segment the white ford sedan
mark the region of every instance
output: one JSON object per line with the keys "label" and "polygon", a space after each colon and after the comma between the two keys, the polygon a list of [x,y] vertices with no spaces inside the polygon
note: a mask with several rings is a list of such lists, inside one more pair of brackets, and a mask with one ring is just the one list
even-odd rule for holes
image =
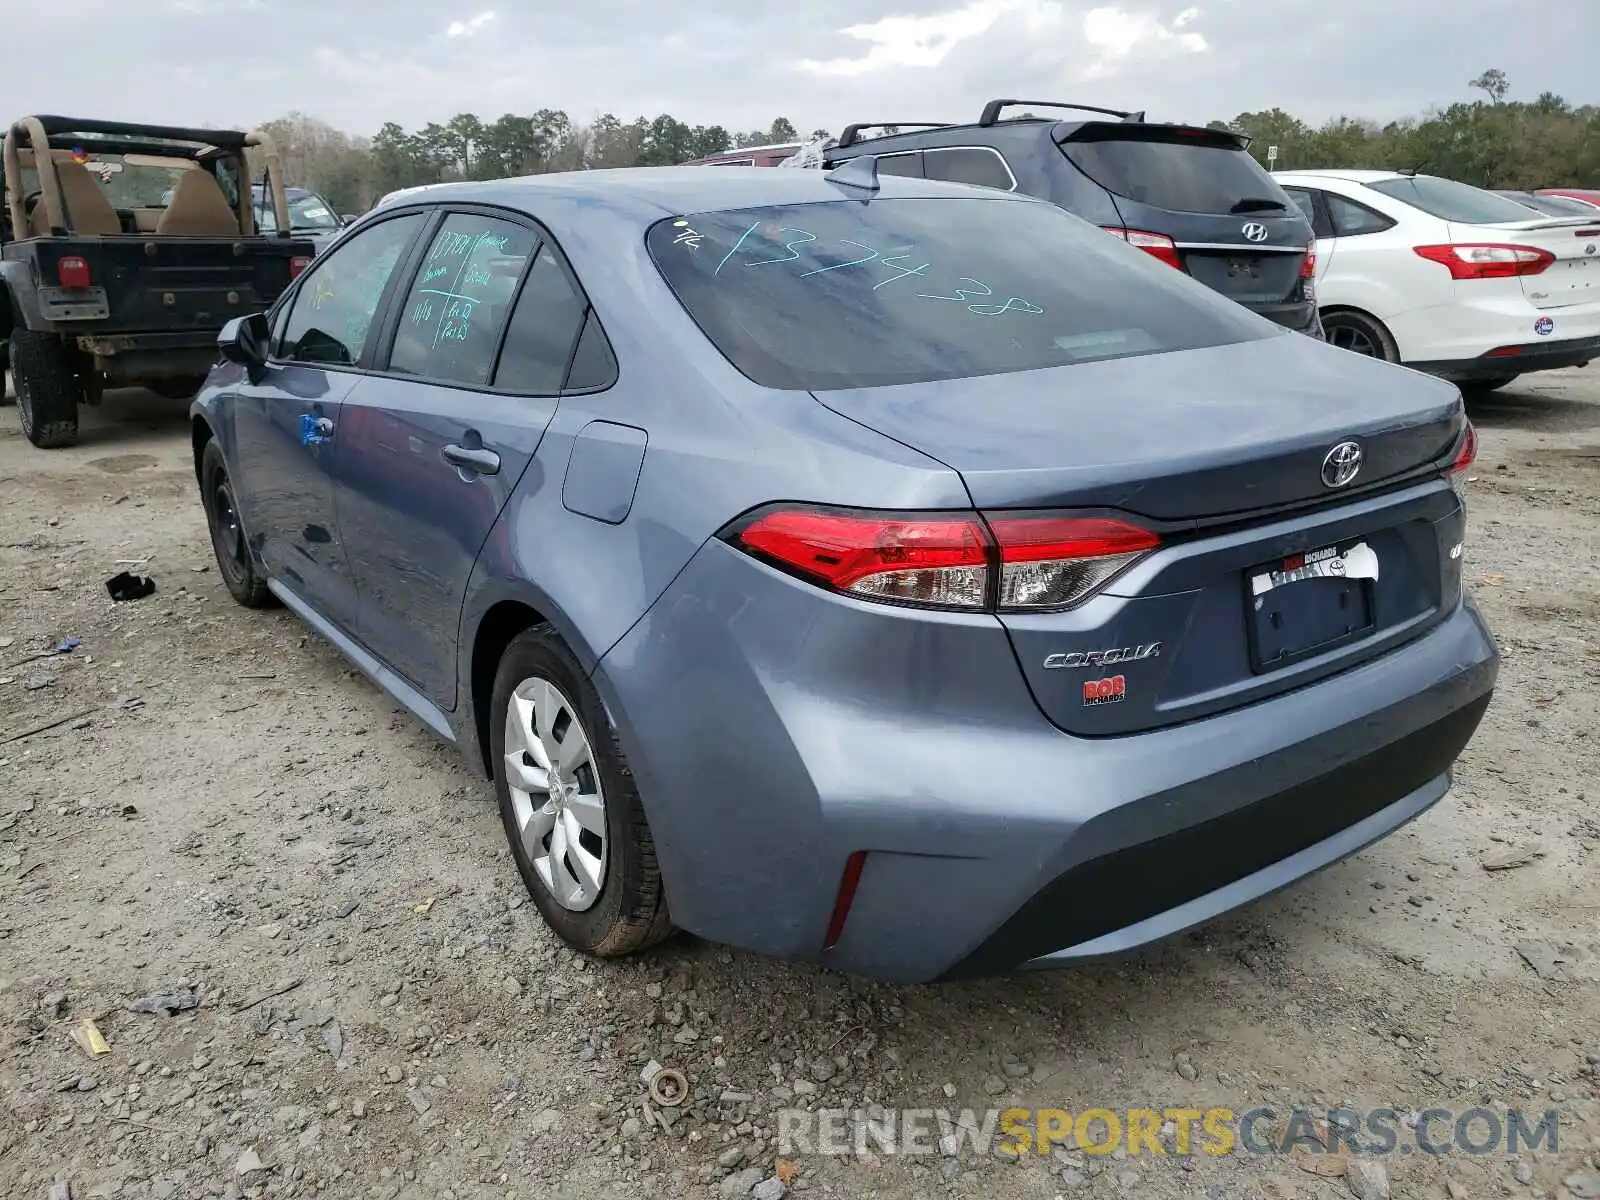
{"label": "white ford sedan", "polygon": [[1357,352],[1394,361],[1455,381],[1467,392],[1488,392],[1528,372],[1584,365],[1600,356],[1600,216],[1540,217],[1513,200],[1459,182],[1408,172],[1369,170],[1278,171],[1274,177],[1310,218],[1317,238],[1316,291],[1328,341]]}

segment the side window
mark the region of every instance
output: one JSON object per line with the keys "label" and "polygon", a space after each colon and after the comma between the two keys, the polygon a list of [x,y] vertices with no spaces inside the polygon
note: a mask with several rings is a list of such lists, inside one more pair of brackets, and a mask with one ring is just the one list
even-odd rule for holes
{"label": "side window", "polygon": [[390,371],[448,383],[479,386],[487,385],[518,282],[538,243],[538,235],[527,226],[491,217],[457,212],[447,217],[434,237],[399,310],[401,315],[387,367]]}
{"label": "side window", "polygon": [[1328,192],[1325,198],[1334,231],[1339,236],[1352,236],[1381,232],[1394,226],[1396,222],[1386,216],[1356,202]]}
{"label": "side window", "polygon": [[565,383],[565,390],[573,391],[604,388],[614,383],[618,375],[618,366],[609,342],[591,310],[585,320]]}
{"label": "side window", "polygon": [[515,303],[494,380],[496,388],[532,394],[553,394],[561,390],[587,305],[574,289],[548,242],[541,247]]}
{"label": "side window", "polygon": [[877,169],[879,174],[917,178],[924,178],[924,166],[922,152],[885,155],[877,157]]}
{"label": "side window", "polygon": [[1304,188],[1286,185],[1283,189],[1301,210],[1311,224],[1315,236],[1319,238],[1327,238],[1335,236],[1334,230],[1328,220],[1324,207],[1317,202],[1320,193]]}
{"label": "side window", "polygon": [[927,178],[995,188],[1010,191],[1016,184],[1005,162],[998,152],[985,148],[948,148],[924,151],[924,173]]}
{"label": "side window", "polygon": [[374,225],[336,247],[316,262],[296,291],[276,355],[292,361],[347,365],[358,363],[365,348],[374,317],[396,263],[423,221],[422,213],[413,213]]}

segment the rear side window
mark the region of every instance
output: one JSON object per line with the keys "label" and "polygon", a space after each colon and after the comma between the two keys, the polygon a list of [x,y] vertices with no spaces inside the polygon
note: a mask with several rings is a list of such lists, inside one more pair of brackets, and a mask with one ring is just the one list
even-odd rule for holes
{"label": "rear side window", "polygon": [[1015,186],[1015,181],[1003,158],[995,150],[980,148],[944,148],[924,151],[923,171],[927,178],[1009,190]]}
{"label": "rear side window", "polygon": [[1060,148],[1067,158],[1092,180],[1118,196],[1169,211],[1234,215],[1291,211],[1294,203],[1246,151],[1209,143],[1198,134],[1191,140],[1113,137],[1066,141]]}
{"label": "rear side window", "polygon": [[877,156],[876,161],[876,168],[879,174],[916,178],[924,178],[923,156],[921,152]]}
{"label": "rear side window", "polygon": [[1431,176],[1415,176],[1370,182],[1366,186],[1382,194],[1392,197],[1440,219],[1453,222],[1479,224],[1522,222],[1538,218],[1523,205],[1470,185]]}
{"label": "rear side window", "polygon": [[487,384],[519,279],[537,244],[537,235],[524,225],[479,215],[456,213],[447,217],[434,237],[405,297],[388,365],[391,371],[445,383],[479,386]]}
{"label": "rear side window", "polygon": [[1353,236],[1381,232],[1392,227],[1397,223],[1392,219],[1352,200],[1331,192],[1324,195],[1335,233],[1339,236]]}
{"label": "rear side window", "polygon": [[531,268],[512,315],[495,380],[496,388],[531,394],[553,394],[561,390],[587,305],[570,283],[557,258],[547,243],[540,251]]}
{"label": "rear side window", "polygon": [[1187,276],[1045,202],[976,198],[851,200],[694,214],[659,221],[647,234],[647,247],[657,267],[706,336],[745,375],[764,386],[785,389],[845,389],[1033,370],[1102,359],[1197,348],[1279,335],[1283,332]]}

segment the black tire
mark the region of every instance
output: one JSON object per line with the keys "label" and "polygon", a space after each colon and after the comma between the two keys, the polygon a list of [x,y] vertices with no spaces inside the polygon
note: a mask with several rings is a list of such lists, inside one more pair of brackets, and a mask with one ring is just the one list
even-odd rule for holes
{"label": "black tire", "polygon": [[[674,933],[653,841],[632,775],[596,691],[551,625],[543,624],[524,631],[509,643],[498,666],[490,709],[490,737],[495,786],[502,821],[515,863],[535,904],[554,932],[574,949],[601,957],[620,957],[661,942]],[[597,898],[582,912],[562,905],[539,875],[524,846],[507,777],[506,760],[506,716],[515,689],[535,677],[552,683],[573,707],[588,741],[605,809],[604,875]]]}
{"label": "black tire", "polygon": [[193,398],[204,384],[206,376],[183,376],[154,379],[148,385],[149,389],[164,398],[172,400],[185,400]]}
{"label": "black tire", "polygon": [[1516,374],[1498,378],[1473,380],[1461,382],[1458,386],[1465,399],[1470,400],[1488,395],[1506,386],[1520,377]]}
{"label": "black tire", "polygon": [[240,604],[249,608],[266,608],[275,606],[277,602],[257,568],[238,518],[237,506],[221,449],[214,439],[206,443],[202,456],[200,474],[201,497],[220,574],[231,595]]}
{"label": "black tire", "polygon": [[1356,353],[1390,362],[1399,362],[1399,354],[1393,338],[1382,323],[1364,313],[1351,310],[1332,310],[1321,315],[1325,337],[1328,343]]}
{"label": "black tire", "polygon": [[74,369],[69,350],[60,338],[52,334],[14,329],[10,341],[20,422],[25,435],[36,447],[48,449],[72,446],[78,438],[78,407],[83,395],[83,385]]}
{"label": "black tire", "polygon": [[11,385],[7,374],[10,368],[9,359],[9,341],[0,338],[0,407],[11,402]]}

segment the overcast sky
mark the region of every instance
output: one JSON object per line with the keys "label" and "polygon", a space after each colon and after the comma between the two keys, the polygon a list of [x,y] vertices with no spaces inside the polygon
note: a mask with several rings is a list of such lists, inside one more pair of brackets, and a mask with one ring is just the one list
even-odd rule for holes
{"label": "overcast sky", "polygon": [[1316,121],[1341,112],[1384,119],[1470,96],[1466,81],[1490,66],[1507,71],[1515,99],[1551,89],[1577,102],[1600,102],[1600,0],[1196,0],[1195,4],[1118,0],[681,0],[459,0],[454,6],[410,0],[48,0],[0,0],[0,13],[14,32],[48,10],[54,30],[47,53],[24,52],[14,40],[0,67],[0,107],[8,118],[30,111],[184,124],[245,125],[299,109],[354,133],[370,134],[387,119],[411,128],[467,110],[488,117],[552,106],[585,121],[608,109],[624,117],[667,112],[689,123],[761,128],[781,113],[805,131],[861,120],[973,120],[984,100],[1004,95],[1146,109],[1153,118],[1202,121],[1275,105]]}

